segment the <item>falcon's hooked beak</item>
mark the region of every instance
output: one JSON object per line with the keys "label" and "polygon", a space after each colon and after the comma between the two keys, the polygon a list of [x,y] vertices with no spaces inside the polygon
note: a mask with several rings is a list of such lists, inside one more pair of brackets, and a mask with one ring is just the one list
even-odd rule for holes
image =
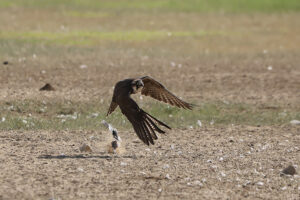
{"label": "falcon's hooked beak", "polygon": [[144,86],[144,84],[142,80],[141,79],[137,79],[132,82],[133,94],[135,94],[139,92],[140,90],[141,92],[141,90]]}

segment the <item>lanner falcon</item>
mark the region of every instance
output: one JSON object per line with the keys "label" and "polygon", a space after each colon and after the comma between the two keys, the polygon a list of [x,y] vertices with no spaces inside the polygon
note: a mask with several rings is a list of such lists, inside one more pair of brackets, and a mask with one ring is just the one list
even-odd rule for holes
{"label": "lanner falcon", "polygon": [[148,96],[180,108],[189,109],[191,110],[193,106],[192,104],[185,102],[181,100],[169,91],[160,83],[149,76],[145,76],[140,78],[134,79],[127,79],[117,82],[115,86],[113,95],[111,103],[108,111],[107,116],[113,112],[120,105],[121,112],[125,115],[132,125],[137,135],[145,144],[149,145],[149,143],[154,144],[154,140],[158,139],[155,131],[161,133],[166,133],[159,128],[157,124],[161,125],[169,129],[171,129],[169,126],[147,113],[139,107],[135,101],[130,97],[131,94],[135,94],[139,92],[143,95]]}

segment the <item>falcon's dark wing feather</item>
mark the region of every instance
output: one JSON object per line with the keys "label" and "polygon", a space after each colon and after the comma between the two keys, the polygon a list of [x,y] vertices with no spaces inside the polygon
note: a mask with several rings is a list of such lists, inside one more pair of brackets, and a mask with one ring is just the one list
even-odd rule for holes
{"label": "falcon's dark wing feather", "polygon": [[113,112],[118,106],[118,104],[113,101],[112,101],[110,105],[109,109],[106,116],[107,116]]}
{"label": "falcon's dark wing feather", "polygon": [[150,77],[146,76],[141,78],[144,84],[144,86],[141,92],[142,95],[149,96],[163,102],[168,103],[174,106],[176,106],[180,108],[190,109],[190,111],[193,107],[193,105],[184,101],[181,100],[165,88],[162,84],[155,80]]}
{"label": "falcon's dark wing feather", "polygon": [[[135,106],[131,106],[131,108],[129,109],[122,109],[121,107],[122,112],[132,124],[135,131],[137,135],[145,144],[149,145],[149,143],[154,144],[154,140],[158,139],[156,134],[155,131],[159,132],[160,133],[165,133],[164,131],[159,128],[156,124],[157,123],[167,128],[171,129],[170,127],[152,116],[141,109]],[[134,100],[131,105],[135,104]]]}

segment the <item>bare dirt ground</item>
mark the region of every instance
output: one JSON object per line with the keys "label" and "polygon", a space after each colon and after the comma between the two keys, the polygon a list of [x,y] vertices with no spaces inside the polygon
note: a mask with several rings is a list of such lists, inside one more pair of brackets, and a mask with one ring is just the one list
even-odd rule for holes
{"label": "bare dirt ground", "polygon": [[[289,124],[279,125],[252,126],[224,124],[206,125],[191,129],[174,129],[159,138],[155,146],[147,147],[138,140],[132,129],[119,132],[123,140],[121,155],[112,155],[107,153],[107,146],[111,140],[111,134],[105,130],[65,130],[61,131],[43,130],[0,130],[0,199],[288,199],[295,200],[300,199],[300,128]],[[107,109],[115,82],[129,77],[149,75],[159,80],[172,91],[187,100],[197,103],[218,101],[250,104],[259,109],[275,109],[280,108],[299,112],[300,61],[299,48],[299,14],[292,13],[279,15],[245,15],[235,16],[182,14],[176,18],[171,14],[164,15],[168,20],[162,21],[161,16],[133,15],[128,19],[119,20],[118,15],[113,17],[119,27],[128,28],[126,21],[134,21],[134,28],[148,27],[143,23],[154,21],[154,28],[164,28],[173,31],[181,24],[186,29],[222,30],[224,34],[199,37],[137,42],[105,42],[89,47],[74,46],[70,47],[39,44],[35,45],[2,41],[2,52],[1,59],[8,59],[9,65],[1,65],[0,82],[0,102],[19,102],[29,100],[49,103],[75,101],[86,103],[103,100],[103,108]],[[43,23],[36,25],[36,18],[41,13],[28,11],[23,16],[15,9],[13,17],[16,23],[11,23],[11,13],[6,10],[0,13],[4,21],[1,27],[8,26],[9,31],[18,31],[24,22],[28,29],[55,30],[62,25],[57,23],[59,16],[54,16],[56,20],[49,20],[53,15],[46,13],[40,19]],[[98,27],[98,19],[73,19],[66,17],[64,23],[69,25],[69,29]],[[280,176],[280,172],[289,165],[294,165],[299,174],[292,176]],[[56,90],[52,92],[41,92],[37,90],[46,83],[51,83]],[[79,148],[84,144],[90,145],[92,153],[80,153]],[[106,18],[101,21],[104,28],[116,27]],[[24,116],[31,114],[24,112]]]}
{"label": "bare dirt ground", "polygon": [[[300,182],[300,175],[288,176],[280,176],[280,171],[290,164],[299,165],[300,156],[299,141],[299,127],[284,126],[280,127],[262,127],[230,126],[226,127],[204,127],[192,130],[171,130],[167,135],[161,136],[155,146],[148,147],[140,142],[132,131],[120,133],[125,141],[123,153],[116,155],[107,154],[106,146],[109,142],[110,133],[103,131],[61,131],[57,132],[45,131],[12,131],[0,133],[1,141],[0,147],[1,151],[0,160],[1,175],[0,189],[1,199],[295,199],[299,199]],[[90,145],[94,152],[88,153],[81,153],[78,148],[84,144]]]}

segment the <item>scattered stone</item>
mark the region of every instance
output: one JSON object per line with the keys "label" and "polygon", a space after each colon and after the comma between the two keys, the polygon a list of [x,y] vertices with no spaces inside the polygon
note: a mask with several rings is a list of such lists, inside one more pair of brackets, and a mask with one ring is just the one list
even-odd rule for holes
{"label": "scattered stone", "polygon": [[171,179],[169,174],[166,174],[165,178],[170,180]]}
{"label": "scattered stone", "polygon": [[89,115],[88,118],[95,118],[99,116],[99,113],[93,113]]}
{"label": "scattered stone", "polygon": [[202,127],[202,122],[199,120],[197,120],[197,123],[199,127]]}
{"label": "scattered stone", "polygon": [[94,140],[96,138],[93,136],[88,137],[91,139],[89,140]]}
{"label": "scattered stone", "polygon": [[280,189],[282,190],[286,190],[287,188],[287,186],[285,186]]}
{"label": "scattered stone", "polygon": [[273,68],[272,66],[268,66],[267,68],[270,72]]}
{"label": "scattered stone", "polygon": [[194,180],[194,185],[197,185],[201,187],[204,185],[200,182],[202,181],[197,180],[195,182]]}
{"label": "scattered stone", "polygon": [[265,184],[262,182],[257,182],[257,185],[262,186]]}
{"label": "scattered stone", "polygon": [[175,145],[173,144],[172,143],[170,147],[173,151],[175,149]]}
{"label": "scattered stone", "polygon": [[224,177],[226,177],[226,174],[223,172],[221,172],[221,176]]}
{"label": "scattered stone", "polygon": [[87,65],[83,65],[85,64],[79,66],[81,67],[79,68],[83,69],[87,68]]}
{"label": "scattered stone", "polygon": [[64,109],[60,111],[59,110],[57,117],[57,118],[66,119],[72,119],[74,120],[78,118],[78,115],[76,111],[75,113],[73,109]]}
{"label": "scattered stone", "polygon": [[163,169],[168,169],[170,166],[168,164],[164,164]]}
{"label": "scattered stone", "polygon": [[290,120],[290,124],[295,125],[300,125],[300,121],[298,120],[292,120],[291,122]]}
{"label": "scattered stone", "polygon": [[295,175],[296,174],[296,170],[294,166],[291,165],[289,166],[282,171],[283,174],[288,175]]}
{"label": "scattered stone", "polygon": [[80,147],[80,151],[83,152],[92,152],[92,151],[89,145],[84,144]]}
{"label": "scattered stone", "polygon": [[84,169],[80,168],[76,169],[81,172],[84,172]]}
{"label": "scattered stone", "polygon": [[54,91],[55,90],[53,86],[52,86],[48,83],[46,83],[43,87],[38,90],[43,91]]}
{"label": "scattered stone", "polygon": [[8,61],[4,61],[3,64],[4,65],[8,65],[10,63]]}

